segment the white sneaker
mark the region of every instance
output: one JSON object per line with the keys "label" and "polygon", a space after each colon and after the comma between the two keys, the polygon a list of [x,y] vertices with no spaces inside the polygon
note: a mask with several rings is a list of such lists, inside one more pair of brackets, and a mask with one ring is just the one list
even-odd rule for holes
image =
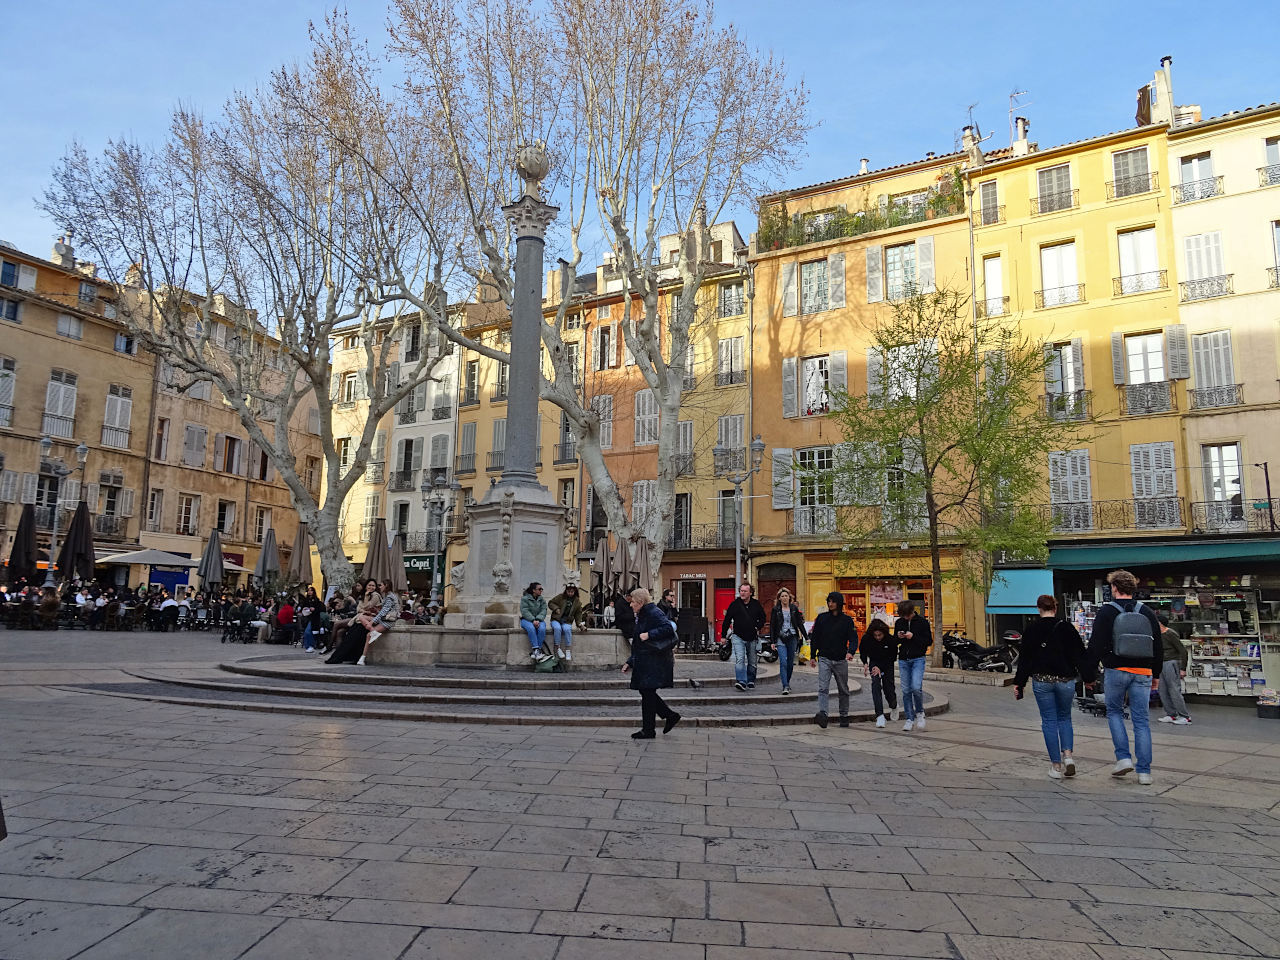
{"label": "white sneaker", "polygon": [[529,658],[535,661],[539,659],[539,650],[536,649],[532,650]]}
{"label": "white sneaker", "polygon": [[1122,777],[1127,775],[1134,770],[1134,765],[1131,759],[1123,759],[1117,761],[1112,772],[1112,777]]}
{"label": "white sneaker", "polygon": [[1175,722],[1175,718],[1168,716],[1163,716],[1159,718],[1159,722],[1164,723],[1171,724]]}
{"label": "white sneaker", "polygon": [[560,659],[564,659],[565,655],[564,651],[560,647],[556,647],[554,650],[554,655]]}
{"label": "white sneaker", "polygon": [[1150,773],[1139,773],[1137,778],[1139,785],[1152,785],[1152,777]]}
{"label": "white sneaker", "polygon": [[563,657],[566,662],[571,661],[572,659],[571,649],[566,647],[563,651]]}
{"label": "white sneaker", "polygon": [[1061,780],[1063,775],[1061,772],[1051,765],[1048,770],[1048,778],[1056,780]]}
{"label": "white sneaker", "polygon": [[1063,762],[1064,769],[1063,771],[1065,776],[1069,778],[1075,776],[1076,772],[1076,765],[1073,757],[1064,757]]}
{"label": "white sneaker", "polygon": [[1188,717],[1179,717],[1173,720],[1174,725],[1187,725],[1191,723],[1190,718]]}
{"label": "white sneaker", "polygon": [[900,713],[898,706],[891,709],[890,719],[895,722],[899,719]]}
{"label": "white sneaker", "polygon": [[922,731],[926,729],[926,717],[922,714],[916,722],[916,728]]}
{"label": "white sneaker", "polygon": [[356,664],[361,666],[366,665],[366,661],[365,656],[362,655],[358,660]]}
{"label": "white sneaker", "polygon": [[884,728],[886,725],[886,717],[882,714],[876,717],[875,726],[878,728]]}
{"label": "white sneaker", "polygon": [[909,732],[913,730],[915,725],[913,720],[909,719],[905,723],[903,727],[904,732]]}

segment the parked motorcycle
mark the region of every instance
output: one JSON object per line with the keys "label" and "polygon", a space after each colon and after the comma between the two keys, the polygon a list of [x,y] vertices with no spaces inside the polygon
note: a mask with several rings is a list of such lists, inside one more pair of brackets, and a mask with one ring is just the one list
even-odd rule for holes
{"label": "parked motorcycle", "polygon": [[[778,661],[778,652],[775,644],[769,636],[760,636],[758,641],[760,645],[757,657],[757,662],[764,662],[771,663]],[[719,658],[722,662],[727,662],[732,656],[732,642],[726,638],[719,638],[716,642],[717,647],[716,651]]]}
{"label": "parked motorcycle", "polygon": [[1002,635],[1001,642],[987,648],[966,637],[963,631],[949,631],[943,634],[944,653],[942,659],[943,666],[949,668],[958,667],[963,670],[970,670],[1009,673],[1016,672],[1019,655],[1017,643],[1022,637],[1015,631],[1007,631]]}

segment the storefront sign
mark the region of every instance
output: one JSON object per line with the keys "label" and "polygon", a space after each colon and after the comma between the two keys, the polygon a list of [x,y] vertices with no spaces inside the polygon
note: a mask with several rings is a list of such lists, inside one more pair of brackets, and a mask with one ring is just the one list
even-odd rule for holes
{"label": "storefront sign", "polygon": [[679,575],[681,580],[706,580],[706,573],[682,573]]}
{"label": "storefront sign", "polygon": [[404,564],[406,573],[413,574],[425,574],[429,576],[434,576],[435,555],[406,555],[404,558]]}

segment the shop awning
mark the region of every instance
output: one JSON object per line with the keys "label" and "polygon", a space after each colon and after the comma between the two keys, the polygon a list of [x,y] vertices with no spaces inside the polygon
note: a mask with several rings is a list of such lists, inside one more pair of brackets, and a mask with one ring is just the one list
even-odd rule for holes
{"label": "shop awning", "polygon": [[1036,599],[1042,594],[1054,595],[1052,571],[1045,569],[1003,569],[995,571],[998,578],[993,580],[985,611],[991,614],[1037,614]]}
{"label": "shop awning", "polygon": [[1140,543],[1097,545],[1084,544],[1059,546],[1050,549],[1048,565],[1055,570],[1104,570],[1116,568],[1211,561],[1280,561],[1280,540],[1237,540]]}

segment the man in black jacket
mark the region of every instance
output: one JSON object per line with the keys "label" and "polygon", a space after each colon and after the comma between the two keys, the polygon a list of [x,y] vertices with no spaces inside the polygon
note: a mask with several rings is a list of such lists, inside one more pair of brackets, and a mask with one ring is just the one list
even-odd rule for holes
{"label": "man in black jacket", "polygon": [[748,584],[744,583],[739,586],[739,596],[727,607],[722,626],[722,638],[728,638],[732,644],[735,672],[735,687],[740,691],[754,688],[757,675],[757,661],[759,644],[758,633],[765,622],[765,612],[759,601],[754,598],[754,589]]}
{"label": "man in black jacket", "polygon": [[844,599],[841,593],[834,591],[827,596],[827,611],[817,616],[809,636],[812,651],[818,670],[818,710],[814,721],[824,730],[828,723],[828,707],[830,680],[835,675],[839,702],[841,727],[849,727],[849,710],[848,663],[853,660],[858,647],[857,627],[853,620],[843,612]]}
{"label": "man in black jacket", "polygon": [[[1091,665],[1101,664],[1107,716],[1117,761],[1111,775],[1121,778],[1135,769],[1135,758],[1130,752],[1128,735],[1124,719],[1124,705],[1127,696],[1134,730],[1134,750],[1139,784],[1151,785],[1152,746],[1149,715],[1150,691],[1157,688],[1163,661],[1161,626],[1155,612],[1135,599],[1138,579],[1128,570],[1115,570],[1107,576],[1114,601],[1101,606],[1093,623],[1087,658]],[[1115,627],[1119,617],[1137,611],[1148,620],[1152,640],[1149,657],[1121,656],[1115,652]]]}

